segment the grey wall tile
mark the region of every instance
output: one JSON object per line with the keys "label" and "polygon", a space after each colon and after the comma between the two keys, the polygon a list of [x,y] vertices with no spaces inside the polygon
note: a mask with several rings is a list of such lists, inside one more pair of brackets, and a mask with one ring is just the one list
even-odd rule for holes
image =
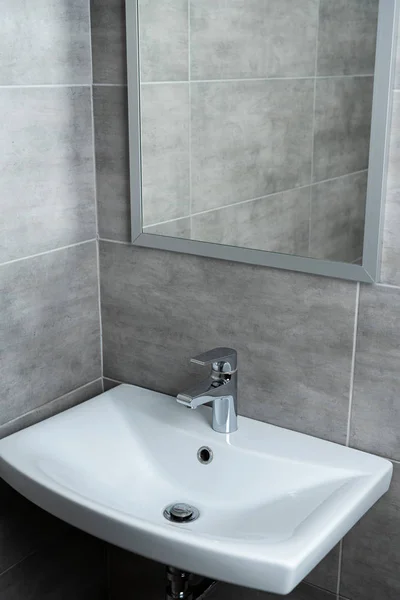
{"label": "grey wall tile", "polygon": [[[103,242],[101,246],[101,278],[105,376],[125,381],[174,395],[193,382],[193,377],[201,377],[207,372],[189,365],[189,357],[214,346],[232,346],[238,349],[240,364],[240,412],[244,415],[340,442],[345,442],[347,418],[356,286],[350,283],[238,264]],[[217,279],[211,273],[218,273]]]}
{"label": "grey wall tile", "polygon": [[189,53],[188,40],[189,36],[188,7],[188,0],[139,0],[139,18],[140,62],[141,80],[146,82],[151,81],[188,81],[188,61]]}
{"label": "grey wall tile", "polygon": [[190,172],[189,149],[189,84],[141,85],[142,148],[142,184],[143,206],[143,225],[150,225],[171,219],[187,216],[189,212],[190,198],[190,187],[189,176]]}
{"label": "grey wall tile", "polygon": [[126,43],[125,20],[125,0],[90,0],[93,68],[93,79],[94,83],[108,83],[117,84],[126,83]]}
{"label": "grey wall tile", "polygon": [[19,494],[0,478],[0,574],[16,564],[34,552],[68,533],[71,529],[67,524],[42,510]]}
{"label": "grey wall tile", "polygon": [[373,77],[339,77],[339,78],[317,79],[314,148],[314,181],[320,181],[363,170],[368,169],[373,82]]}
{"label": "grey wall tile", "polygon": [[241,201],[262,197],[272,193],[310,184],[311,167],[312,115],[314,83],[310,80],[284,80],[201,83],[192,84],[192,212],[198,212]]}
{"label": "grey wall tile", "polygon": [[362,286],[361,294],[356,357],[353,406],[351,424],[351,446],[399,460],[400,456],[400,406],[399,399],[400,377],[400,348],[399,344],[400,330],[400,290],[378,286]]}
{"label": "grey wall tile", "polygon": [[318,15],[318,0],[191,0],[191,79],[219,79],[314,76],[315,71],[315,59]]}
{"label": "grey wall tile", "polygon": [[24,0],[2,3],[2,17],[0,27],[0,85],[67,84],[91,83],[89,8],[87,3],[80,0],[69,0],[66,4],[65,0],[36,0],[30,3]]}
{"label": "grey wall tile", "polygon": [[156,225],[145,227],[143,230],[144,233],[159,235],[169,236],[190,239],[191,237],[191,222],[189,217],[187,218],[183,218]]}
{"label": "grey wall tile", "polygon": [[260,199],[206,212],[192,217],[192,239],[277,252],[304,256],[308,256],[309,234],[310,197],[310,187],[277,194]]}
{"label": "grey wall tile", "polygon": [[318,45],[318,75],[352,75],[373,74],[375,66],[376,34],[379,5],[379,0],[324,0],[320,0],[320,11]]}
{"label": "grey wall tile", "polygon": [[132,592],[137,600],[161,600],[165,595],[165,586],[166,582],[165,565],[159,563],[129,552],[123,550],[114,546],[108,545],[110,577],[110,595],[109,600],[126,600]]}
{"label": "grey wall tile", "polygon": [[310,228],[310,257],[352,263],[363,255],[365,211],[368,173],[366,171],[361,173],[353,174],[327,182],[317,184],[312,187],[311,221]]}
{"label": "grey wall tile", "polygon": [[96,539],[74,531],[72,534],[32,555],[5,573],[0,578],[0,593],[2,600],[36,600],[41,599],[62,600],[70,598],[77,600],[107,600],[107,592],[105,548],[103,543]]}
{"label": "grey wall tile", "polygon": [[382,253],[382,258],[381,281],[385,283],[400,286],[400,257],[399,250],[390,247],[384,246]]}
{"label": "grey wall tile", "polygon": [[0,102],[2,117],[0,128],[0,153],[2,157],[2,175],[0,179],[0,194],[2,205],[2,216],[0,242],[0,262],[15,259],[96,237],[94,187],[94,176],[90,88],[0,88]]}
{"label": "grey wall tile", "polygon": [[0,426],[0,439],[53,416],[96,396],[102,393],[103,389],[102,382],[102,378],[97,380],[67,394],[14,419]]}
{"label": "grey wall tile", "polygon": [[397,600],[400,596],[400,556],[399,552],[400,542],[400,465],[394,465],[394,475],[390,490],[363,518],[344,539],[341,584],[341,594],[353,600]]}
{"label": "grey wall tile", "polygon": [[100,378],[100,344],[96,256],[96,243],[92,242],[6,265],[0,266],[0,379],[2,383],[2,394],[0,402],[0,425],[5,423],[88,382]]}
{"label": "grey wall tile", "polygon": [[[278,600],[284,598],[280,595],[267,593],[251,589],[223,583],[219,583],[211,592],[207,597],[210,600]],[[301,584],[290,594],[284,597],[288,600],[336,600],[336,596],[328,592],[305,584]]]}
{"label": "grey wall tile", "polygon": [[131,237],[130,226],[129,158],[127,123],[128,123],[127,108],[127,91],[125,87],[115,87],[93,86],[94,113],[97,194],[98,224],[100,237],[122,241],[130,241]]}
{"label": "grey wall tile", "polygon": [[384,232],[381,275],[380,279],[382,282],[394,285],[400,285],[400,237],[399,233],[400,229],[400,189],[389,191],[386,198],[386,208]]}

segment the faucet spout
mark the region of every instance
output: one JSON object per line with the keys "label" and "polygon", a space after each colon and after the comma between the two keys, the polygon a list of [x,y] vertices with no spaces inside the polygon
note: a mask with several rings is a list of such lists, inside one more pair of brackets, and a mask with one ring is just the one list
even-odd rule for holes
{"label": "faucet spout", "polygon": [[193,409],[212,401],[221,394],[219,390],[220,386],[224,385],[223,382],[215,381],[210,378],[202,381],[194,388],[178,394],[177,397],[177,401],[181,404]]}

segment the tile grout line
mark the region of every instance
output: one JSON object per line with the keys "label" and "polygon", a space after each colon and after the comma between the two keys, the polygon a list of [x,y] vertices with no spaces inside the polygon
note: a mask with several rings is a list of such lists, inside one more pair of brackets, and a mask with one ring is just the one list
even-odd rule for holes
{"label": "tile grout line", "polygon": [[115,240],[107,238],[104,238],[100,237],[99,240],[101,242],[112,243],[120,245],[129,246],[133,245],[132,244],[131,242],[125,241]]}
{"label": "tile grout line", "polygon": [[320,0],[319,0],[316,8],[317,12],[317,20],[316,35],[315,52],[314,75],[314,84],[313,107],[312,117],[313,121],[312,123],[311,156],[311,168],[310,183],[309,206],[309,225],[308,248],[308,256],[311,256],[311,232],[313,187],[312,189],[314,174],[314,159],[315,137],[315,123],[316,103],[317,81],[318,58],[319,46],[320,9]]}
{"label": "tile grout line", "polygon": [[42,256],[56,252],[58,252],[90,243],[97,241],[97,238],[93,238],[57,248],[55,248],[42,252],[31,255],[18,258],[7,261],[0,263],[0,267],[7,266],[18,262],[36,258]]}
{"label": "tile grout line", "polygon": [[90,386],[99,381],[102,380],[102,377],[97,377],[97,378],[72,390],[45,403],[10,420],[0,425],[0,429],[5,426],[12,424],[26,417],[31,414],[41,410],[45,407],[61,400],[72,394],[73,394],[82,390],[89,386]]}
{"label": "tile grout line", "polygon": [[104,376],[103,379],[106,379],[115,383],[117,383],[121,385],[126,384],[126,382],[123,382],[121,381],[110,377]]}
{"label": "tile grout line", "polygon": [[[235,78],[229,79],[215,79],[193,80],[192,83],[241,83],[252,82],[275,81],[294,81],[315,79],[315,77],[311,75],[307,76],[297,77],[271,77],[249,78],[239,79]],[[317,79],[338,79],[345,78],[345,79],[369,77],[370,78],[374,77],[374,74],[356,74],[352,75],[344,75],[322,76],[318,76]],[[164,80],[166,81],[155,81],[141,82],[141,85],[145,86],[150,85],[172,85],[187,84],[191,81],[180,80],[172,81]]]}
{"label": "tile grout line", "polygon": [[400,289],[400,284],[398,285],[391,284],[382,282],[376,282],[375,285],[381,287],[385,287],[389,289],[396,289],[394,290]]}
{"label": "tile grout line", "polygon": [[[54,88],[58,89],[63,88],[80,88],[78,87],[90,88],[94,86],[97,87],[127,87],[126,83],[117,84],[113,83],[68,83],[64,84],[29,84],[7,85],[0,85],[0,89],[42,89]],[[162,82],[154,82],[157,83],[164,83]]]}
{"label": "tile grout line", "polygon": [[54,88],[70,88],[81,87],[90,88],[92,83],[80,83],[76,84],[70,83],[65,84],[46,84],[14,85],[0,85],[0,89],[38,89],[45,88],[43,89]]}
{"label": "tile grout line", "polygon": [[191,76],[191,0],[187,0],[188,10],[188,76],[189,84],[188,82],[189,106],[188,110],[189,112],[188,116],[189,118],[188,125],[189,149],[188,147],[189,153],[189,216],[190,234],[190,238],[192,238],[192,99]]}
{"label": "tile grout line", "polygon": [[[368,169],[346,174],[329,179],[289,189],[283,190],[262,196],[241,201],[209,209],[195,213],[191,216],[197,216],[209,213],[214,211],[221,210],[260,200],[274,197],[286,193],[306,189],[306,188],[333,182],[338,180],[368,172]],[[153,223],[145,226],[150,227],[165,224],[187,218],[191,215],[189,215],[172,219],[161,222]]]}
{"label": "tile grout line", "polygon": [[355,369],[356,359],[357,339],[358,329],[359,307],[360,303],[360,283],[357,283],[356,297],[355,314],[354,320],[353,339],[352,354],[351,369],[350,380],[349,399],[348,416],[347,425],[346,442],[346,446],[349,446],[350,441],[351,427],[351,422],[353,402],[354,384]]}
{"label": "tile grout line", "polygon": [[[90,34],[89,53],[91,73],[91,114],[92,136],[93,164],[94,203],[95,211],[96,241],[96,255],[97,277],[98,304],[99,318],[100,353],[100,363],[102,391],[104,392],[103,373],[104,360],[103,343],[103,328],[102,323],[101,300],[100,264],[100,246],[98,197],[97,180],[96,142],[95,133],[94,99],[94,88],[93,81],[94,77],[93,62],[93,42],[91,33]],[[88,0],[89,20],[89,31],[91,32],[92,30],[91,0]]]}
{"label": "tile grout line", "polygon": [[340,600],[340,595],[341,579],[342,571],[343,549],[343,538],[339,543],[339,551],[338,562],[337,581],[336,596],[336,600]]}

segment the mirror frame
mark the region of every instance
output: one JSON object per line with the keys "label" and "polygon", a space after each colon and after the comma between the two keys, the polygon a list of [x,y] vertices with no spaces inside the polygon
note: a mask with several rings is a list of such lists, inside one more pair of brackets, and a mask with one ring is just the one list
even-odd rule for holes
{"label": "mirror frame", "polygon": [[396,26],[399,13],[399,3],[395,0],[380,0],[377,36],[376,60],[374,80],[370,150],[363,255],[362,265],[344,263],[219,244],[143,233],[142,226],[141,140],[139,59],[138,0],[126,0],[127,61],[130,174],[132,244],[144,247],[269,267],[362,282],[371,283],[378,281],[380,274],[381,253],[386,189],[395,57]]}

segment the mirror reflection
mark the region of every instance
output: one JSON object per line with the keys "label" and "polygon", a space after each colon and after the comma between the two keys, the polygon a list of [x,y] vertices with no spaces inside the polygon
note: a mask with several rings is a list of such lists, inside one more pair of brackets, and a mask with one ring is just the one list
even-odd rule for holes
{"label": "mirror reflection", "polygon": [[362,262],[377,24],[379,0],[206,0],[139,0],[139,32],[143,232],[356,264]]}

